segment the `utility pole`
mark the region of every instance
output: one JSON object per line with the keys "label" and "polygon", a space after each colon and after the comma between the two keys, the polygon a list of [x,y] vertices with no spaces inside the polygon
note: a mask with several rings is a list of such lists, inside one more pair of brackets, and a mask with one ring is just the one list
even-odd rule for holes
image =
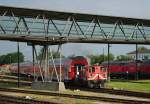
{"label": "utility pole", "polygon": [[19,56],[20,51],[19,46],[19,42],[17,42],[17,46],[18,54],[18,87],[20,87],[20,54]]}
{"label": "utility pole", "polygon": [[107,55],[108,59],[108,69],[107,67],[108,73],[108,79],[110,82],[110,44],[108,42],[108,57]]}
{"label": "utility pole", "polygon": [[32,56],[33,66],[33,70],[34,80],[35,82],[35,54],[34,53],[35,49],[35,45],[33,43],[32,46],[32,54],[33,58]]}
{"label": "utility pole", "polygon": [[11,65],[11,54],[9,57],[9,62]]}
{"label": "utility pole", "polygon": [[[138,44],[136,42],[136,69],[135,76],[136,78],[134,79],[138,80],[138,62],[137,64],[138,58]],[[137,38],[137,30],[136,32],[136,40]]]}
{"label": "utility pole", "polygon": [[135,60],[136,64],[136,70],[135,75],[135,79],[138,80],[138,61],[137,63],[138,59],[138,44],[136,44],[136,62]]}
{"label": "utility pole", "polygon": [[103,62],[105,61],[105,57],[104,54],[105,56],[104,50],[104,46],[103,48]]}

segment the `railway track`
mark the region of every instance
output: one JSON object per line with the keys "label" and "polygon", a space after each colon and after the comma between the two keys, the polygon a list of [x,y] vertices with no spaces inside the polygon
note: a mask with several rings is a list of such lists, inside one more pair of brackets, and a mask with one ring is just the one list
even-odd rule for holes
{"label": "railway track", "polygon": [[150,93],[138,92],[133,91],[121,90],[117,90],[105,88],[99,88],[101,89],[97,88],[96,89],[84,87],[72,86],[67,86],[67,89],[75,90],[76,89],[83,91],[93,92],[100,93],[106,93],[118,95],[128,96],[135,97],[150,98]]}
{"label": "railway track", "polygon": [[90,96],[77,95],[71,94],[66,94],[60,93],[48,92],[38,91],[28,90],[12,89],[0,88],[0,91],[9,92],[21,93],[34,94],[40,95],[53,96],[65,97],[79,99],[94,100],[99,101],[110,102],[121,103],[136,104],[150,104],[150,101],[136,100],[123,99],[119,98],[112,98],[104,97]]}
{"label": "railway track", "polygon": [[[0,79],[1,84],[2,83],[5,83],[16,84],[17,86],[18,82],[17,80],[4,79]],[[29,82],[25,81],[20,81],[20,83],[19,81],[20,85],[29,86],[31,86],[32,82],[27,81]]]}
{"label": "railway track", "polygon": [[[138,92],[133,91],[121,90],[116,90],[112,89],[104,88],[99,89],[99,88],[94,89],[94,88],[81,87],[76,85],[77,86],[71,85],[66,85],[66,88],[69,89],[74,90],[78,89],[82,91],[94,92],[99,93],[105,93],[119,95],[128,96],[135,97],[150,98],[150,93]],[[13,83],[17,84],[18,83],[17,80],[12,80],[11,82],[8,78],[8,80],[2,79],[0,79],[0,82],[5,83]],[[25,82],[24,80],[24,82],[20,81],[20,84],[23,85],[29,86],[33,83],[29,81],[27,81]]]}
{"label": "railway track", "polygon": [[[18,77],[17,76],[5,75],[0,75],[0,79],[7,79],[14,80],[18,80]],[[33,77],[32,79],[30,75],[30,77],[25,76],[27,77],[23,76],[25,77],[20,77],[20,80],[31,81],[33,81]]]}
{"label": "railway track", "polygon": [[59,104],[57,103],[50,102],[42,101],[34,100],[22,98],[21,97],[17,97],[2,95],[0,93],[0,104]]}

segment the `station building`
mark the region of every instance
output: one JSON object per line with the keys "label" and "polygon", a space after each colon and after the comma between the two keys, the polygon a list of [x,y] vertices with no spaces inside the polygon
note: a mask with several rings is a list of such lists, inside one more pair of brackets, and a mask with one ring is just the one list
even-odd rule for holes
{"label": "station building", "polygon": [[[150,49],[146,49],[142,50],[139,50],[137,51],[138,55],[138,60],[143,60],[150,59]],[[132,51],[126,54],[129,55],[127,56],[134,58],[132,59],[136,59],[136,51]]]}

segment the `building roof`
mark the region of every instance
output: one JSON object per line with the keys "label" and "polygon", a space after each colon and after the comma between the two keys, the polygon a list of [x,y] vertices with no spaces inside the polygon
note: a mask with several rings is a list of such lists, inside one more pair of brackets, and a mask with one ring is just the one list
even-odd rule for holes
{"label": "building roof", "polygon": [[[145,49],[143,50],[138,50],[138,53],[150,53],[150,49]],[[136,51],[132,51],[128,53],[126,54],[136,54]]]}

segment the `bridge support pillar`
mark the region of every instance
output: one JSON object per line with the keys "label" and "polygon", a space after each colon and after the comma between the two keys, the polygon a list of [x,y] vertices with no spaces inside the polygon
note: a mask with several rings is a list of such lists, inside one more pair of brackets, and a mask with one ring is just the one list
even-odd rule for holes
{"label": "bridge support pillar", "polygon": [[[64,82],[60,82],[62,81],[61,78],[61,71],[62,73],[61,64],[61,52],[60,55],[60,62],[59,69],[56,68],[55,62],[53,56],[53,52],[50,47],[50,50],[48,46],[49,45],[44,45],[43,48],[41,55],[41,57],[38,61],[38,58],[37,57],[38,57],[35,46],[33,45],[32,44],[33,52],[33,63],[34,71],[33,69],[34,78],[34,82],[32,84],[32,89],[42,90],[59,91],[64,91],[65,89],[65,87]],[[38,72],[36,76],[35,65],[38,69],[39,67],[39,74]],[[35,64],[34,55],[36,55],[36,57],[37,65]],[[56,80],[57,82],[52,81],[55,79],[55,74],[57,78]],[[50,58],[52,62],[50,65]],[[60,49],[57,50],[60,51],[61,47],[59,46]],[[51,68],[49,67],[51,64]]]}
{"label": "bridge support pillar", "polygon": [[56,91],[65,91],[65,87],[64,82],[52,82],[54,81],[50,82],[43,82],[39,81],[37,82],[33,82],[32,85],[32,89],[39,90],[43,90]]}

